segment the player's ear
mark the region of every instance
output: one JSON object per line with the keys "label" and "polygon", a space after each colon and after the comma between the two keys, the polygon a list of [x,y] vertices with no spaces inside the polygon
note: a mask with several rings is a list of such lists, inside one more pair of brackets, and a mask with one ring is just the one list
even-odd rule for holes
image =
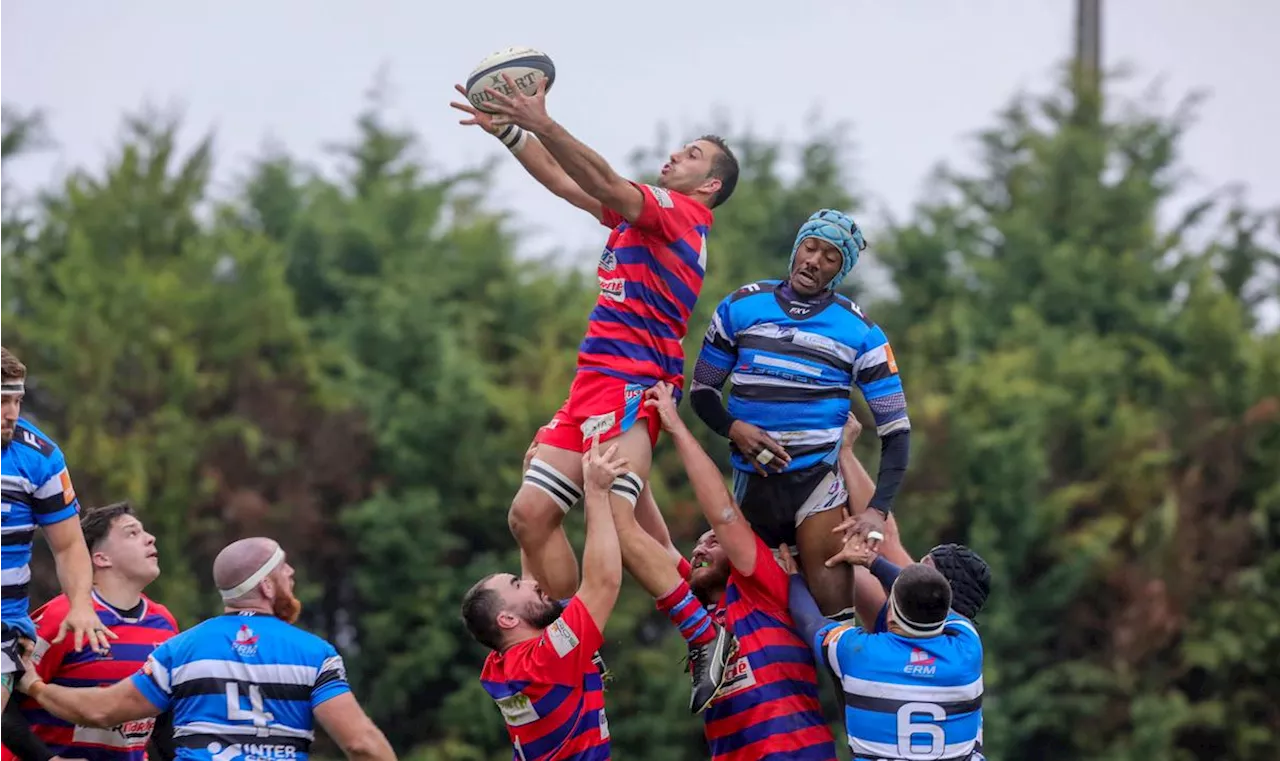
{"label": "player's ear", "polygon": [[510,630],[520,625],[521,619],[517,616],[507,611],[503,610],[496,616],[496,621],[499,628],[505,630]]}
{"label": "player's ear", "polygon": [[710,196],[713,197],[719,192],[723,184],[721,179],[714,177],[707,177],[700,185],[698,189]]}
{"label": "player's ear", "polygon": [[109,568],[113,565],[109,557],[104,553],[99,551],[91,553],[91,560],[94,568]]}

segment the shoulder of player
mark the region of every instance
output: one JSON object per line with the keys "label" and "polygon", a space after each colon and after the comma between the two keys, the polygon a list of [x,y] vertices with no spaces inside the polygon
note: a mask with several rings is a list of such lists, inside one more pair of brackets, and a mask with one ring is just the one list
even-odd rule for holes
{"label": "shoulder of player", "polygon": [[174,616],[166,606],[144,595],[143,596],[147,602],[149,614],[158,615],[171,625],[174,632],[180,632],[181,630]]}
{"label": "shoulder of player", "polygon": [[771,295],[781,283],[781,280],[771,279],[766,279],[746,284],[731,293],[726,297],[726,301],[731,304],[735,303],[747,298],[760,295]]}
{"label": "shoulder of player", "polygon": [[50,460],[55,459],[61,455],[60,449],[54,441],[28,420],[20,417],[15,425],[15,431],[12,441],[21,444],[28,449],[38,453],[43,459]]}
{"label": "shoulder of player", "polygon": [[841,294],[834,294],[835,303],[845,312],[855,317],[864,325],[868,328],[872,328],[876,325],[866,314],[858,304],[851,299]]}

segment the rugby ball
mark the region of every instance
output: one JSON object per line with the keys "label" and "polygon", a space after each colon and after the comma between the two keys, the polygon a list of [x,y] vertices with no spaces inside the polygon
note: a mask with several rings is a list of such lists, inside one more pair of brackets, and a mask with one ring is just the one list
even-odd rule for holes
{"label": "rugby ball", "polygon": [[503,75],[509,76],[519,90],[532,96],[541,81],[546,80],[546,90],[550,90],[555,78],[555,68],[551,59],[540,51],[526,47],[511,47],[488,56],[470,73],[465,86],[468,99],[475,108],[486,113],[494,113],[487,103],[493,98],[484,90],[488,87],[505,94],[510,94]]}

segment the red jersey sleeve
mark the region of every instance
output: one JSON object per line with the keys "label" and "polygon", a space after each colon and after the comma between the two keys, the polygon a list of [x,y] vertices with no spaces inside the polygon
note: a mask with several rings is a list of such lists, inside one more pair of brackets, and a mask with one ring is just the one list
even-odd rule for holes
{"label": "red jersey sleeve", "polygon": [[555,684],[579,684],[585,672],[596,668],[591,660],[603,643],[603,636],[587,609],[578,597],[574,596],[560,617],[547,628],[526,655],[525,669],[539,680]]}
{"label": "red jersey sleeve", "polygon": [[[631,182],[642,193],[644,202],[640,216],[632,223],[634,227],[662,239],[663,243],[671,243],[682,239],[688,231],[700,222],[709,224],[710,211],[684,194],[651,185]],[[605,206],[603,210],[602,223],[611,229],[626,221],[619,213]]]}
{"label": "red jersey sleeve", "polygon": [[50,681],[56,675],[69,648],[72,644],[73,637],[69,634],[62,642],[53,645],[52,640],[57,636],[59,629],[69,610],[69,599],[64,595],[59,595],[35,612],[32,617],[36,625],[37,638],[33,661],[37,673],[44,681]]}
{"label": "red jersey sleeve", "polygon": [[788,613],[790,585],[787,575],[779,565],[769,548],[758,535],[754,535],[756,550],[756,556],[753,572],[749,575],[742,573],[736,568],[730,567],[741,596],[749,606],[776,612]]}

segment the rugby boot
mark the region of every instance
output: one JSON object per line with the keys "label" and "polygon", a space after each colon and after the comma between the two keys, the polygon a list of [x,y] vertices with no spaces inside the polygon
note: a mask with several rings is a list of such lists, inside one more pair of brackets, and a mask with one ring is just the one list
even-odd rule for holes
{"label": "rugby boot", "polygon": [[690,648],[688,659],[692,685],[690,708],[692,714],[699,714],[709,706],[724,681],[727,664],[730,658],[732,647],[732,635],[725,627],[716,625],[716,637],[707,644]]}

